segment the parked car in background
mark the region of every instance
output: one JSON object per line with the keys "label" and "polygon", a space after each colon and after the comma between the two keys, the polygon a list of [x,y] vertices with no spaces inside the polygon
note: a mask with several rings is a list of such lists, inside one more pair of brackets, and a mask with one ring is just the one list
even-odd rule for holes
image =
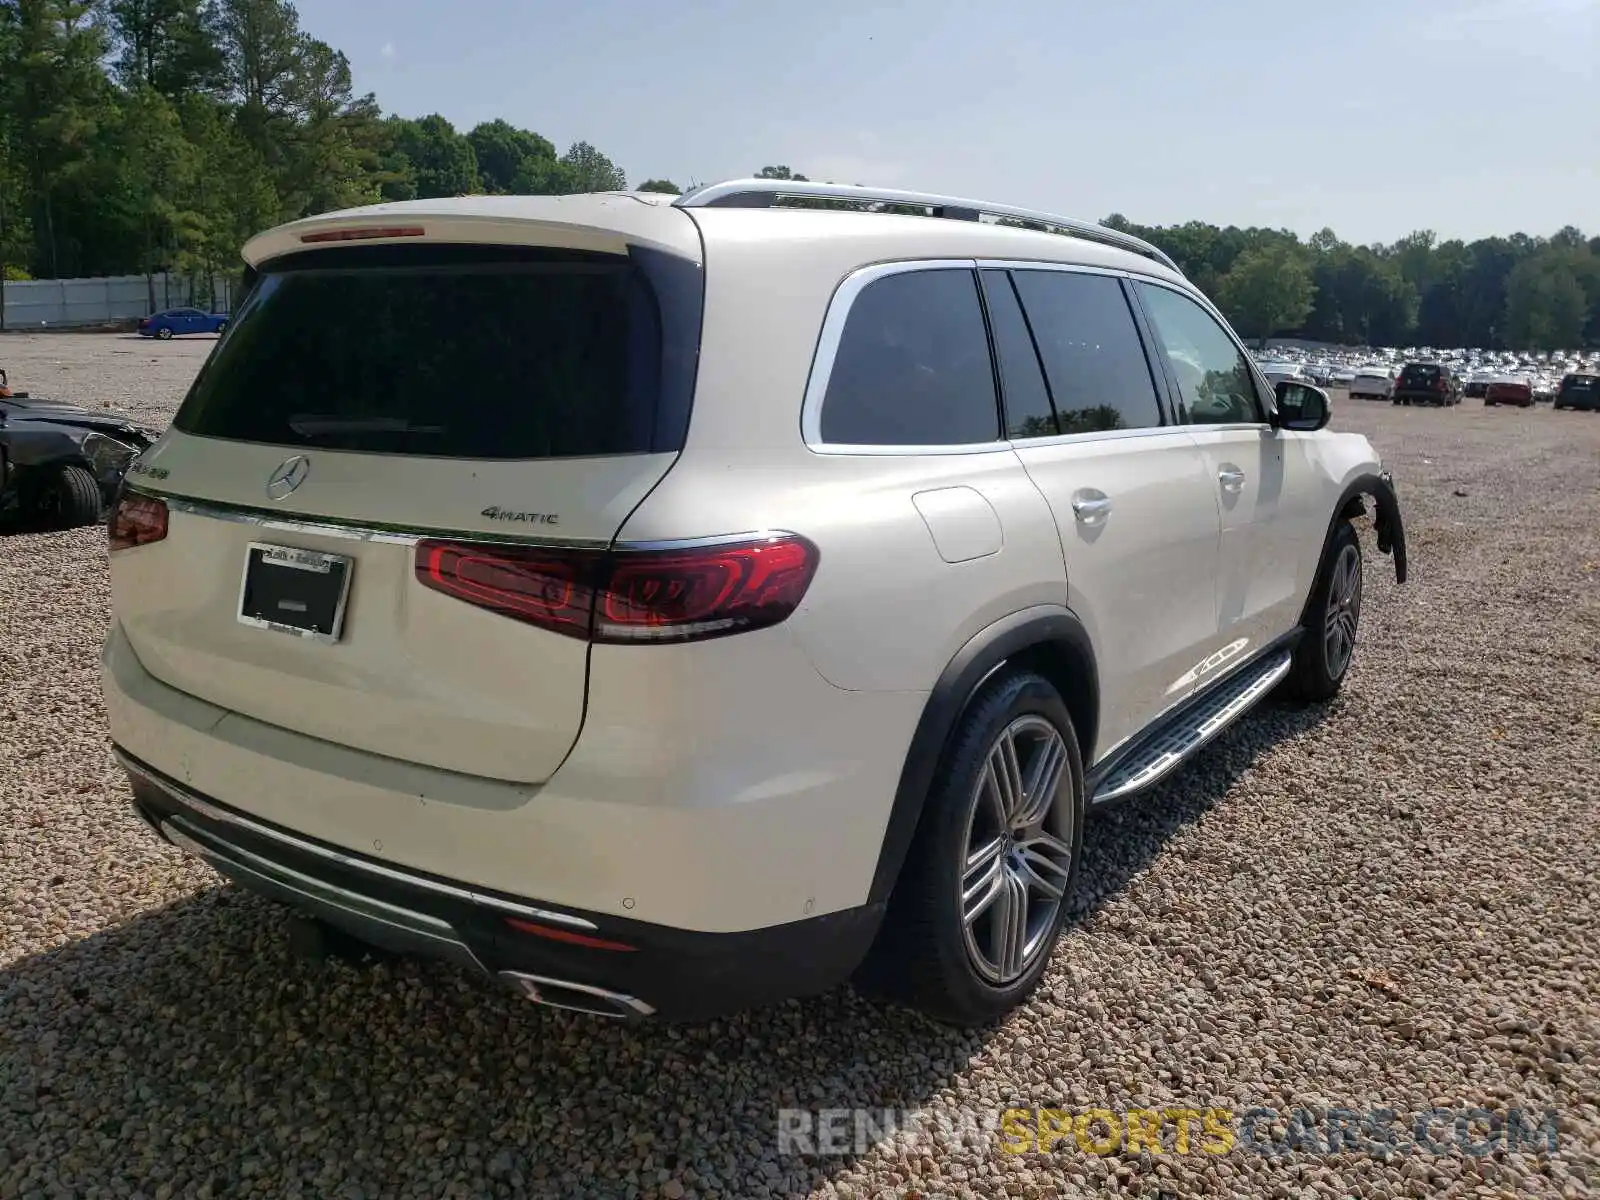
{"label": "parked car in background", "polygon": [[1482,398],[1486,393],[1489,385],[1495,377],[1493,372],[1478,370],[1470,373],[1466,380],[1462,390],[1463,395],[1470,398]]}
{"label": "parked car in background", "polygon": [[1300,364],[1283,361],[1270,361],[1261,364],[1261,370],[1268,380],[1274,384],[1286,381],[1307,382],[1307,376]]}
{"label": "parked car in background", "polygon": [[465,196],[324,214],[261,234],[243,247],[256,281],[246,326],[217,346],[162,439],[133,469],[109,528],[112,619],[101,664],[112,737],[149,828],[240,882],[373,942],[482,969],[530,1000],[609,1016],[702,1018],[835,987],[848,978],[947,1022],[982,1026],[1022,1003],[1044,974],[1075,899],[1085,814],[1147,789],[1274,690],[1305,703],[1337,694],[1355,653],[1363,584],[1360,514],[1405,581],[1405,538],[1394,486],[1366,436],[1330,429],[1327,395],[1306,383],[1269,384],[1214,306],[1155,246],[1090,222],[1026,213],[1070,236],[950,218],[786,207],[778,199],[823,198],[982,214],[982,201],[787,181],[737,180],[682,195]]}
{"label": "parked car in background", "polygon": [[1349,385],[1349,394],[1352,399],[1374,399],[1381,400],[1390,398],[1393,389],[1394,379],[1390,369],[1382,366],[1367,366],[1357,369]]}
{"label": "parked car in background", "polygon": [[1485,406],[1490,407],[1505,404],[1515,405],[1521,407],[1532,407],[1535,403],[1532,385],[1527,379],[1513,377],[1500,377],[1489,384],[1485,396]]}
{"label": "parked car in background", "polygon": [[130,462],[155,441],[159,433],[126,416],[106,410],[96,411],[10,391],[5,371],[0,370],[0,517],[6,522],[47,529],[63,529],[96,523],[111,502]]}
{"label": "parked car in background", "polygon": [[1434,362],[1413,362],[1405,365],[1396,380],[1391,395],[1394,404],[1429,404],[1439,406],[1457,405],[1460,400],[1460,385],[1447,366]]}
{"label": "parked car in background", "polygon": [[229,314],[209,313],[197,308],[174,308],[140,319],[137,332],[142,336],[168,340],[174,336],[194,334],[220,334],[227,328]]}
{"label": "parked car in background", "polygon": [[1600,374],[1574,373],[1563,377],[1554,399],[1554,409],[1570,408],[1576,410],[1600,411]]}

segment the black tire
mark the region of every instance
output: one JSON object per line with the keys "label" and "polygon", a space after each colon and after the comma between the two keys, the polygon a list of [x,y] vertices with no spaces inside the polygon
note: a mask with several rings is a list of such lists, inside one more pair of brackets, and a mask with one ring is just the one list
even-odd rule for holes
{"label": "black tire", "polygon": [[[1347,521],[1339,521],[1326,548],[1301,622],[1305,633],[1295,650],[1290,671],[1278,690],[1283,698],[1303,702],[1321,702],[1332,698],[1339,691],[1353,659],[1361,606],[1362,557],[1359,539],[1353,526]],[[1330,645],[1333,609],[1350,615],[1340,618],[1349,647],[1338,655]],[[1342,570],[1347,569],[1353,551],[1353,602]]]}
{"label": "black tire", "polygon": [[225,332],[228,325],[228,321],[223,321],[218,324],[216,332],[217,336],[222,336]]}
{"label": "black tire", "polygon": [[90,472],[78,465],[64,465],[46,473],[28,489],[27,505],[35,522],[44,529],[63,530],[98,523],[104,511],[103,499],[98,483]]}
{"label": "black tire", "polygon": [[169,327],[162,327],[157,330],[156,337],[161,340],[170,340],[173,336],[173,330]]}
{"label": "black tire", "polygon": [[[1026,1000],[1046,970],[1066,916],[1081,857],[1085,776],[1072,720],[1058,692],[1045,678],[1026,670],[1007,670],[985,686],[952,732],[881,930],[855,981],[863,991],[910,1007],[940,1022],[972,1028],[996,1021]],[[963,877],[971,873],[969,853],[973,838],[1002,846],[994,861],[993,902],[978,915],[972,943],[997,938],[998,901],[1012,865],[1025,861],[1003,827],[993,839],[977,822],[995,814],[987,801],[999,795],[983,785],[990,753],[1020,723],[1047,740],[1046,726],[1058,736],[1054,744],[1064,756],[1050,809],[1043,819],[1061,845],[1071,848],[1064,879],[1055,871],[1049,877],[1060,883],[1061,898],[1051,914],[1049,896],[1040,892],[1041,911],[1032,913],[1033,893],[1024,892],[1026,952],[1014,978],[989,978],[980,967],[963,917]],[[1017,773],[1025,779],[1038,760],[1030,757]]]}

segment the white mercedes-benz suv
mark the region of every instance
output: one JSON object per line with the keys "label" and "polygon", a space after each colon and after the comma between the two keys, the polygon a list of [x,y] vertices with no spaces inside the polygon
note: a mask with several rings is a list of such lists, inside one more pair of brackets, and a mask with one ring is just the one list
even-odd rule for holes
{"label": "white mercedes-benz suv", "polygon": [[1042,976],[1063,926],[1087,813],[1153,784],[1271,691],[1317,701],[1337,691],[1352,658],[1362,593],[1362,550],[1352,523],[1372,497],[1377,541],[1404,580],[1405,540],[1395,491],[1365,437],[1328,431],[1327,396],[1303,382],[1270,387],[1215,309],[1156,248],[1089,223],[946,197],[747,179],[681,196],[471,197],[384,205],[304,219],[248,243],[248,294],[165,435],[133,464],[109,525],[114,618],[102,659],[111,734],[140,814],[162,835],[236,880],[377,947],[443,957],[491,973],[536,1001],[611,1015],[701,1018],[853,981],[950,1023],[982,1024],[1018,1005]]}

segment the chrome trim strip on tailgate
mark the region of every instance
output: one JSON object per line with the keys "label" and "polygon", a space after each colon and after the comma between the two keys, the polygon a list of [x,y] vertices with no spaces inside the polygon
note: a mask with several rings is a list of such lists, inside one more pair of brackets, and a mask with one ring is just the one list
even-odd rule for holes
{"label": "chrome trim strip on tailgate", "polygon": [[158,789],[177,803],[210,820],[233,827],[353,870],[478,906],[540,922],[547,922],[585,930],[597,930],[598,926],[584,918],[513,902],[345,854],[299,838],[229,810],[222,809],[174,781],[157,775],[115,746],[114,753],[124,769]]}
{"label": "chrome trim strip on tailgate", "polygon": [[427,529],[342,522],[334,518],[279,515],[254,508],[187,499],[140,486],[129,485],[128,491],[163,501],[172,511],[287,533],[345,539],[374,543],[413,546],[423,539],[437,539],[590,549],[604,548],[610,544],[609,539],[586,539],[539,536],[519,536],[499,531],[489,532],[447,528]]}

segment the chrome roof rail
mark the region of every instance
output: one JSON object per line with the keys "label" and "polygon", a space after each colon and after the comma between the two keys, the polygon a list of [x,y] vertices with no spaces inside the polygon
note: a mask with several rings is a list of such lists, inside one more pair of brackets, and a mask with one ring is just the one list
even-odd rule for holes
{"label": "chrome roof rail", "polygon": [[673,205],[686,208],[711,207],[774,208],[780,198],[835,200],[857,205],[864,211],[873,211],[876,206],[901,206],[927,209],[929,216],[974,221],[986,216],[1025,222],[1043,227],[1045,232],[1056,232],[1108,245],[1147,257],[1181,274],[1175,262],[1164,252],[1143,239],[1091,222],[1007,205],[920,192],[785,180],[747,178],[706,185],[678,197]]}

